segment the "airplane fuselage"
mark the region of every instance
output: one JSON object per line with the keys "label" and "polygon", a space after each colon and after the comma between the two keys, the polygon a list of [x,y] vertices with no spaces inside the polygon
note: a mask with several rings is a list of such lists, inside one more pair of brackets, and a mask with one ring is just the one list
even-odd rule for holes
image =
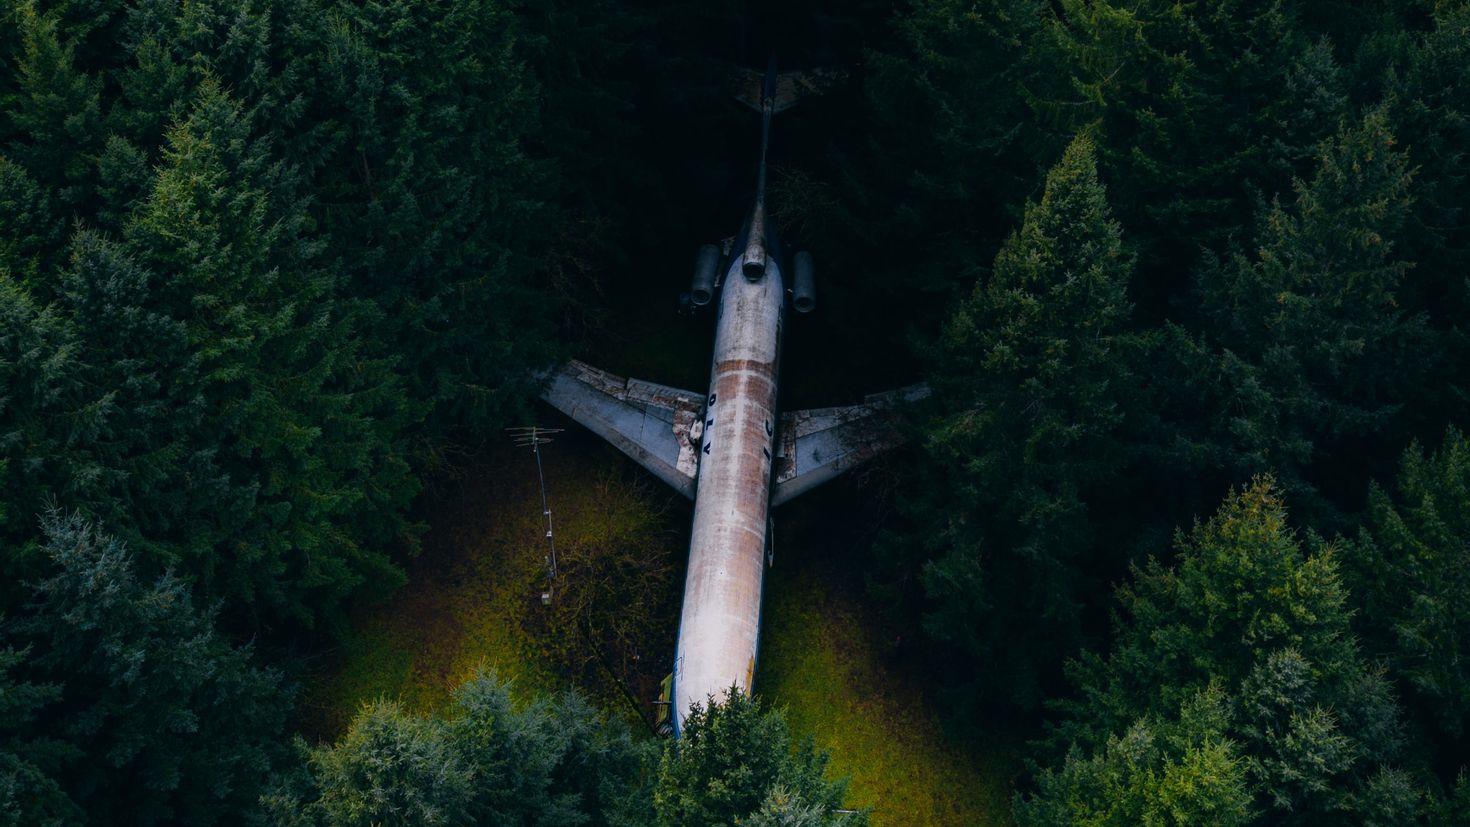
{"label": "airplane fuselage", "polygon": [[774,444],[778,422],[777,400],[780,347],[785,298],[781,269],[773,258],[760,278],[752,281],[743,276],[739,256],[731,260],[722,285],[710,382],[703,419],[692,534],[674,669],[673,699],[677,730],[693,703],[721,697],[733,685],[748,693],[752,686],[758,649],[761,599],[768,539]]}

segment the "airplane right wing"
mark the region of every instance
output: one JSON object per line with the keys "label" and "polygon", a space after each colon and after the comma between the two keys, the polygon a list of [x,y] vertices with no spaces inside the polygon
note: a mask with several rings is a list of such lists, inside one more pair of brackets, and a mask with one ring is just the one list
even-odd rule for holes
{"label": "airplane right wing", "polygon": [[698,393],[614,375],[573,359],[551,373],[541,395],[551,405],[600,436],[687,497],[693,499],[698,466],[697,443],[702,435],[704,396]]}
{"label": "airplane right wing", "polygon": [[927,384],[922,383],[868,396],[863,403],[849,406],[793,411],[782,415],[779,439],[776,452],[775,475],[771,505],[778,506],[834,478],[842,473],[904,442],[904,437],[894,418],[894,411],[900,404],[926,398],[931,393]]}

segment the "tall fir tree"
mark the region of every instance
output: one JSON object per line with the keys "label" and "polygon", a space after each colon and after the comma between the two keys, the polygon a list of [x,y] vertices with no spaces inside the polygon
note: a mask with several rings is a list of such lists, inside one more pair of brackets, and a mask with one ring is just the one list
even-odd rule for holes
{"label": "tall fir tree", "polygon": [[12,674],[23,668],[31,649],[0,648],[0,824],[12,827],[29,824],[57,827],[82,823],[82,812],[67,795],[57,777],[62,766],[78,757],[75,747],[55,738],[53,733],[35,732],[35,721],[41,709],[61,698],[61,686],[53,683],[31,683]]}
{"label": "tall fir tree", "polygon": [[[826,780],[827,753],[815,751],[810,740],[796,741],[780,711],[766,709],[760,701],[732,687],[721,699],[710,698],[708,704],[695,704],[683,721],[679,740],[668,743],[659,767],[653,800],[659,827],[693,824],[727,824],[774,818],[781,808],[800,811],[815,806],[829,815],[842,807],[847,782]],[[840,823],[862,826],[867,818],[860,812]]]}
{"label": "tall fir tree", "polygon": [[455,690],[454,701],[444,716],[420,716],[386,699],[366,706],[354,719],[347,733],[337,743],[308,750],[306,772],[285,778],[264,800],[275,824],[350,827],[354,825],[483,824],[553,827],[632,827],[649,824],[649,791],[644,783],[651,768],[650,743],[636,742],[622,722],[606,718],[573,694],[538,698],[522,706],[512,702],[508,685],[488,675],[478,675]]}
{"label": "tall fir tree", "polygon": [[1133,366],[1142,339],[1127,330],[1130,307],[1126,291],[1133,267],[1097,176],[1091,139],[1079,136],[1048,175],[1041,201],[1027,207],[1023,227],[1004,244],[989,279],[981,281],[946,326],[930,374],[935,399],[925,430],[926,479],[913,495],[912,523],[922,527],[919,556],[929,558],[923,580],[933,608],[924,622],[931,635],[964,654],[980,690],[1006,692],[1009,700],[1027,705],[1037,702],[1037,669],[1078,644],[1078,560],[1089,555],[1095,531],[1090,513],[1105,501],[1124,501],[1122,473],[1138,452],[1131,430],[1139,427]]}
{"label": "tall fir tree", "polygon": [[1167,720],[1205,692],[1223,692],[1228,701],[1219,735],[1234,743],[1248,787],[1255,824],[1330,824],[1383,804],[1382,797],[1397,792],[1378,778],[1397,759],[1403,730],[1388,681],[1363,655],[1349,629],[1351,612],[1335,555],[1327,547],[1305,555],[1287,523],[1284,504],[1270,479],[1260,479],[1229,495],[1215,515],[1176,540],[1177,557],[1172,567],[1152,560],[1118,591],[1119,609],[1109,652],[1087,654],[1070,670],[1080,694],[1057,705],[1065,715],[1050,737],[1050,754],[1066,766],[1107,756],[1113,738],[1142,720]]}
{"label": "tall fir tree", "polygon": [[[175,436],[178,423],[158,419],[161,446],[182,439],[184,463],[197,463],[202,484],[180,492],[183,513],[151,537],[175,543],[207,595],[226,597],[265,625],[336,619],[346,598],[360,591],[381,594],[402,579],[386,555],[393,545],[413,541],[402,513],[417,487],[397,441],[406,413],[381,362],[362,355],[351,304],[338,301],[333,271],[317,262],[321,245],[303,233],[307,220],[290,170],[271,160],[264,142],[252,138],[239,106],[213,83],[204,83],[188,118],[171,129],[162,162],[145,201],[131,214],[124,233],[130,257],[79,270],[75,293],[107,291],[111,284],[85,285],[84,279],[131,279],[135,299],[163,317],[156,324],[181,326],[187,354],[169,374],[160,403],[198,415],[188,433]],[[108,357],[120,369],[135,367],[141,340],[119,339]],[[127,276],[134,263],[155,276]]]}
{"label": "tall fir tree", "polygon": [[236,649],[215,634],[211,614],[193,608],[186,583],[168,573],[150,585],[140,580],[127,548],[76,516],[53,512],[45,518],[45,552],[55,573],[35,584],[32,603],[5,624],[6,637],[32,650],[18,673],[29,683],[61,688],[34,712],[30,730],[62,744],[69,750],[63,770],[53,777],[90,823],[112,823],[124,813],[131,824],[242,823],[248,818],[278,755],[287,702],[280,674],[254,666],[248,650]]}
{"label": "tall fir tree", "polygon": [[1114,193],[1121,220],[1135,233],[1140,250],[1140,308],[1150,317],[1190,318],[1187,282],[1179,276],[1191,268],[1201,248],[1218,250],[1249,229],[1251,204],[1263,193],[1267,198],[1289,185],[1294,166],[1337,121],[1343,104],[1329,45],[1314,50],[1296,18],[1299,4],[1274,0],[1233,0],[1221,3],[1183,2],[1101,3],[1066,0],[1049,32],[1055,69],[1027,91],[1040,122],[1067,133],[1095,123],[1102,170],[1109,180],[1118,182]]}
{"label": "tall fir tree", "polygon": [[1423,715],[1423,730],[1443,753],[1461,752],[1470,722],[1470,568],[1470,442],[1461,432],[1450,430],[1437,451],[1428,455],[1415,443],[1404,453],[1398,474],[1390,486],[1371,485],[1363,525],[1355,539],[1343,544],[1344,567],[1357,611],[1354,624],[1370,650],[1386,658],[1410,706]]}
{"label": "tall fir tree", "polygon": [[1261,216],[1255,255],[1237,253],[1225,260],[1211,260],[1198,276],[1201,301],[1217,346],[1222,398],[1215,400],[1217,438],[1231,455],[1236,474],[1275,470],[1285,491],[1303,507],[1322,515],[1325,505],[1317,488],[1336,479],[1336,466],[1377,460],[1387,445],[1402,444],[1405,427],[1401,408],[1423,394],[1418,382],[1438,355],[1423,315],[1403,308],[1398,299],[1411,264],[1396,254],[1396,239],[1411,203],[1412,173],[1389,128],[1385,110],[1375,108],[1358,123],[1348,123],[1320,151],[1317,171],[1309,181],[1297,181],[1295,202],[1289,207],[1276,202]]}
{"label": "tall fir tree", "polygon": [[1217,684],[1211,684],[1183,704],[1176,718],[1142,717],[1120,735],[1109,735],[1105,743],[1089,754],[1074,745],[1059,768],[1041,770],[1033,794],[1017,797],[1014,806],[1017,823],[1025,827],[1061,827],[1065,825],[1171,825],[1210,824],[1224,826],[1249,824],[1252,808],[1246,768],[1238,745],[1225,734],[1229,720],[1229,700]]}

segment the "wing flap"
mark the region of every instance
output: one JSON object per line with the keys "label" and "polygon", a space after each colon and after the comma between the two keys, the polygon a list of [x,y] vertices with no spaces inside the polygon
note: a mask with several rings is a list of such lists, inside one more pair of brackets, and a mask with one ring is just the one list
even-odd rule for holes
{"label": "wing flap", "polygon": [[895,409],[902,404],[927,397],[931,390],[923,383],[868,396],[861,404],[839,407],[802,410],[782,414],[771,506],[780,505],[903,443],[905,438],[894,416]]}
{"label": "wing flap", "polygon": [[696,446],[701,435],[704,395],[641,380],[624,378],[573,359],[550,374],[541,395],[551,405],[600,436],[691,500],[694,495],[699,456]]}

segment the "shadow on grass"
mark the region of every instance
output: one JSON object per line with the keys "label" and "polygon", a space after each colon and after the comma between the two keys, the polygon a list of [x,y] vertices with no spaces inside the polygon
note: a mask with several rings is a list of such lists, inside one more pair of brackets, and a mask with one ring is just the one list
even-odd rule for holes
{"label": "shadow on grass", "polygon": [[[612,646],[590,652],[579,627],[566,628],[566,614],[541,605],[547,547],[534,461],[529,453],[499,447],[467,463],[455,479],[440,482],[429,503],[427,518],[431,527],[421,555],[409,565],[409,582],[389,600],[358,613],[349,638],[305,682],[298,708],[299,726],[308,737],[325,740],[340,734],[363,703],[382,697],[395,698],[414,711],[431,711],[447,701],[452,690],[482,668],[492,669],[524,695],[575,687],[604,707],[637,723],[635,714],[651,713],[651,697],[671,660],[682,567],[687,509],[592,436],[568,431],[543,453],[559,556],[582,561],[613,549],[656,561],[653,585],[643,584],[647,602],[660,609],[657,622],[637,623]],[[614,609],[596,606],[595,628],[604,630]],[[574,594],[573,568],[565,574],[557,594]]]}
{"label": "shadow on grass", "polygon": [[[826,533],[810,521],[835,519],[834,508],[849,498],[839,494],[835,502],[825,497],[820,505],[791,515],[803,525],[781,533],[789,547],[777,550],[776,567],[767,573],[757,691],[777,707],[784,707],[794,734],[812,737],[817,746],[831,752],[830,775],[850,777],[848,801],[852,806],[871,808],[873,827],[948,827],[1011,824],[1011,780],[1021,771],[1023,742],[1015,736],[998,737],[981,744],[959,742],[948,735],[922,679],[889,657],[895,641],[884,638],[878,618],[864,603],[860,574],[840,559],[847,550],[811,540]],[[811,542],[812,548],[792,548],[790,540]]]}

